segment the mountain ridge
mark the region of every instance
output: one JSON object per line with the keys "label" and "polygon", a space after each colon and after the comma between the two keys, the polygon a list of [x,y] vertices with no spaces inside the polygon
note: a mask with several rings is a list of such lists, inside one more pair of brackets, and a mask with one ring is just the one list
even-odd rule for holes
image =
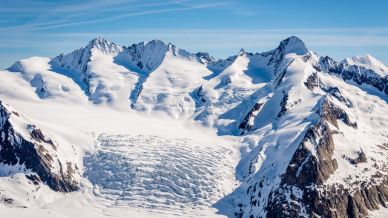
{"label": "mountain ridge", "polygon": [[[174,140],[145,135],[146,141],[133,136],[120,135],[103,124],[112,122],[130,132],[151,130],[154,124],[168,127],[177,122],[193,122],[203,128],[214,131],[218,138],[231,140],[238,147],[228,153],[239,152],[239,158],[235,166],[228,165],[234,161],[226,161],[229,170],[235,168],[232,176],[224,179],[231,183],[226,189],[230,192],[222,192],[217,189],[225,184],[205,174],[211,183],[209,192],[224,193],[216,199],[209,200],[204,193],[197,196],[195,201],[205,205],[213,205],[221,214],[231,217],[362,217],[374,210],[387,206],[388,193],[387,182],[388,169],[386,144],[388,140],[386,112],[388,108],[388,77],[374,71],[373,67],[336,61],[328,56],[323,57],[309,50],[303,41],[293,36],[280,42],[275,49],[260,53],[249,53],[242,49],[238,54],[222,60],[216,60],[206,53],[191,53],[157,40],[135,44],[127,47],[117,45],[101,38],[92,39],[85,48],[52,58],[34,58],[20,61],[8,70],[0,71],[1,79],[8,82],[0,84],[0,99],[19,106],[20,111],[38,121],[54,122],[28,107],[52,107],[58,110],[66,105],[69,121],[60,120],[60,114],[53,109],[43,109],[59,122],[51,124],[78,131],[76,135],[81,138],[95,136],[96,144],[85,147],[75,144],[88,152],[85,157],[81,151],[78,157],[84,161],[72,160],[79,167],[76,172],[89,178],[89,185],[100,197],[120,199],[123,204],[131,205],[131,189],[138,196],[144,194],[147,199],[154,199],[153,191],[165,196],[190,196],[188,187],[196,181],[195,177],[208,170],[209,158],[205,163],[197,162],[192,166],[186,166],[190,176],[176,175],[163,167],[163,180],[150,180],[153,171],[143,166],[157,167],[156,163],[145,163],[145,159],[139,159],[140,163],[128,153],[118,154],[119,149],[148,155],[146,151],[136,145],[136,141],[141,144],[151,139],[166,145],[162,150],[175,158],[165,158],[163,164],[178,167],[181,173],[181,161],[175,153],[187,157],[179,149],[180,140]],[[132,180],[142,190],[134,190],[123,184],[122,175],[142,179],[152,185],[151,192],[143,187],[138,180]],[[206,152],[194,143],[203,138],[187,138],[184,144],[191,156],[197,156],[197,152]],[[174,205],[187,206],[181,198],[166,197],[170,203],[155,201],[155,205],[172,209]],[[94,178],[104,172],[117,179],[126,191],[117,190],[114,179],[102,183]],[[124,167],[127,163],[120,158],[135,166],[139,164],[140,171],[124,168],[119,170],[114,167],[116,162]],[[141,117],[153,117],[148,123],[131,125]],[[162,124],[155,116],[166,116],[171,120]],[[100,161],[107,161],[102,172],[98,172]],[[109,120],[115,112],[119,113],[117,122]],[[179,128],[173,126],[172,134],[179,132]],[[156,161],[159,154],[151,154]],[[208,181],[200,180],[202,185]]]}

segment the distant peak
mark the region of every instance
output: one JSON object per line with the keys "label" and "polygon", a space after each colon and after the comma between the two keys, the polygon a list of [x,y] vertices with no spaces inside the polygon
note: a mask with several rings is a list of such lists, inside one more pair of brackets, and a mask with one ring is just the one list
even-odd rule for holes
{"label": "distant peak", "polygon": [[154,39],[148,42],[146,42],[146,45],[159,45],[165,46],[169,45],[164,42],[164,41],[156,39]]}
{"label": "distant peak", "polygon": [[170,43],[169,42],[167,46],[169,51],[175,51],[176,50],[176,46]]}
{"label": "distant peak", "polygon": [[289,37],[283,40],[281,43],[290,44],[303,44],[304,46],[304,42],[299,38],[295,36],[290,36],[292,37]]}
{"label": "distant peak", "polygon": [[197,52],[195,55],[200,63],[204,63],[205,64],[214,62],[216,60],[211,56],[209,55],[211,54],[204,52]]}
{"label": "distant peak", "polygon": [[377,65],[383,65],[383,63],[374,57],[369,54],[364,54],[366,55],[360,55],[348,58],[345,59],[344,62],[349,64],[356,65],[362,64]]}
{"label": "distant peak", "polygon": [[87,44],[92,45],[106,44],[110,44],[110,42],[104,38],[100,37],[97,37],[93,39]]}
{"label": "distant peak", "polygon": [[131,47],[136,49],[139,50],[148,50],[161,51],[165,52],[169,50],[173,50],[171,49],[175,46],[169,43],[168,44],[161,40],[155,39],[154,39],[150,41],[145,41],[137,44],[133,44]]}
{"label": "distant peak", "polygon": [[295,36],[292,36],[288,38],[280,42],[280,43],[277,49],[281,50],[285,53],[295,53],[298,55],[302,55],[308,52],[308,50],[304,42],[299,38]]}
{"label": "distant peak", "polygon": [[373,63],[374,62],[380,62],[380,61],[371,55],[370,54],[366,54],[363,56],[356,56],[352,58],[352,59],[361,61]]}
{"label": "distant peak", "polygon": [[197,52],[195,55],[195,56],[207,59],[211,60],[210,59],[214,60],[215,59],[211,56],[210,55],[209,53],[205,52]]}
{"label": "distant peak", "polygon": [[110,42],[107,40],[101,37],[96,37],[89,42],[87,47],[91,49],[92,48],[96,48],[105,53],[111,53],[118,52],[120,49],[121,48],[114,43]]}
{"label": "distant peak", "polygon": [[241,48],[237,56],[241,56],[245,54],[246,54],[245,50],[242,48]]}
{"label": "distant peak", "polygon": [[369,54],[365,54],[367,55],[360,56],[362,55],[349,58],[347,58],[341,62],[346,64],[353,65],[354,65],[362,67],[375,71],[375,72],[380,74],[384,74],[384,75],[388,73],[388,67],[382,62]]}

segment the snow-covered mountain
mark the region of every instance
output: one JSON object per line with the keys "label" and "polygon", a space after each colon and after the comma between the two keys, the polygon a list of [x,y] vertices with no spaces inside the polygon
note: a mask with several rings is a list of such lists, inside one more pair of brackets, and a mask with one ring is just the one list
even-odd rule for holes
{"label": "snow-covered mountain", "polygon": [[364,55],[366,56],[357,56],[349,58],[346,58],[343,62],[348,64],[351,65],[355,65],[359,66],[372,70],[377,73],[379,73],[384,76],[385,75],[386,75],[388,71],[388,67],[385,65],[383,63],[372,56],[368,54]]}
{"label": "snow-covered mountain", "polygon": [[93,39],[83,48],[51,58],[34,57],[18,61],[7,70],[0,71],[0,200],[4,214],[15,214],[15,207],[34,208],[37,215],[42,216],[42,208],[65,217],[84,216],[146,217],[153,216],[167,217],[176,216],[195,217],[200,216],[257,217],[343,217],[388,216],[388,192],[388,89],[387,66],[371,56],[349,58],[338,62],[329,57],[323,57],[312,51],[297,36],[284,39],[275,50],[259,53],[250,53],[243,50],[227,59],[216,60],[207,53],[192,53],[158,40],[125,46],[120,46],[101,38]]}

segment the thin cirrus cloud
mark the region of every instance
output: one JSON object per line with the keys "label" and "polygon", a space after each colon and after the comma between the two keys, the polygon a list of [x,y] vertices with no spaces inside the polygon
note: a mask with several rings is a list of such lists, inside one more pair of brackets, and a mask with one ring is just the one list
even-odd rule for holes
{"label": "thin cirrus cloud", "polygon": [[200,9],[218,6],[225,4],[223,3],[211,3],[207,4],[199,5],[189,7],[181,8],[176,8],[158,9],[128,13],[123,14],[115,16],[105,18],[89,20],[63,23],[54,24],[38,27],[34,29],[44,29],[58,27],[77,25],[84,24],[88,24],[97,23],[116,20],[128,17],[144,15],[155,14],[161,13],[191,10],[196,9]]}
{"label": "thin cirrus cloud", "polygon": [[[12,24],[0,25],[0,30],[17,31],[34,31],[62,27],[87,24],[92,24],[122,19],[124,18],[145,15],[158,14],[162,13],[184,11],[209,8],[220,7],[232,4],[232,1],[211,1],[207,2],[203,1],[181,0],[171,0],[163,2],[152,2],[142,3],[142,1],[136,0],[116,0],[112,1],[95,1],[84,3],[69,4],[65,5],[45,4],[32,4],[31,7],[26,10],[17,10],[17,8],[9,7],[3,7],[0,11],[3,14],[4,20],[11,19],[11,20],[15,17],[26,17],[31,16],[34,18],[27,22],[20,24]],[[8,14],[13,14],[9,16],[5,16]]]}

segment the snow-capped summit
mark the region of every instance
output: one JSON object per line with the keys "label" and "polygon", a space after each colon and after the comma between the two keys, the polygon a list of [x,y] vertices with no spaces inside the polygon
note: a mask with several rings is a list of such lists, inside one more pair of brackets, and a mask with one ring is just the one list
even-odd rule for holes
{"label": "snow-capped summit", "polygon": [[200,62],[206,64],[211,63],[215,61],[214,57],[212,57],[209,53],[203,52],[197,52],[195,55]]}
{"label": "snow-capped summit", "polygon": [[285,54],[290,53],[294,53],[298,55],[303,55],[308,52],[308,50],[304,42],[299,38],[295,36],[292,36],[288,38],[280,42],[280,43],[277,49],[283,51]]}
{"label": "snow-capped summit", "polygon": [[275,49],[271,51],[263,53],[264,57],[270,55],[271,57],[269,61],[268,65],[272,65],[274,68],[276,74],[278,71],[278,69],[281,65],[286,56],[293,55],[304,55],[308,53],[308,50],[303,41],[297,37],[293,36],[292,36],[280,42],[279,46]]}
{"label": "snow-capped summit", "polygon": [[143,42],[129,46],[127,50],[130,60],[134,66],[137,66],[140,70],[149,72],[159,66],[163,60],[166,53],[167,52],[172,49],[172,45],[167,44],[160,40],[153,40],[148,42]]}
{"label": "snow-capped summit", "polygon": [[209,54],[202,52],[195,54],[189,52],[185,50],[179,48],[173,44],[154,39],[148,42],[142,42],[137,44],[133,44],[123,51],[127,53],[128,57],[121,56],[120,60],[125,62],[124,57],[132,63],[128,63],[143,72],[150,72],[156,69],[160,65],[167,54],[170,54],[178,58],[191,59],[201,63],[208,63],[214,61],[214,60]]}
{"label": "snow-capped summit", "polygon": [[349,58],[347,58],[342,62],[351,65],[355,65],[363,67],[374,71],[382,75],[387,75],[388,73],[388,67],[383,63],[372,56],[368,54],[367,54],[363,56],[357,56]]}
{"label": "snow-capped summit", "polygon": [[90,41],[86,47],[86,48],[90,49],[95,48],[99,49],[100,51],[107,54],[109,53],[113,53],[121,51],[122,47],[118,46],[114,43],[110,42],[107,40],[101,37],[97,37]]}
{"label": "snow-capped summit", "polygon": [[67,69],[75,70],[81,72],[87,72],[87,66],[94,52],[100,52],[107,55],[114,55],[122,51],[123,47],[117,45],[101,37],[96,37],[89,42],[86,46],[78,49],[68,54],[60,54],[59,56],[52,58],[52,62],[57,64]]}
{"label": "snow-capped summit", "polygon": [[243,48],[241,48],[237,55],[237,56],[241,56],[247,53],[245,51]]}

